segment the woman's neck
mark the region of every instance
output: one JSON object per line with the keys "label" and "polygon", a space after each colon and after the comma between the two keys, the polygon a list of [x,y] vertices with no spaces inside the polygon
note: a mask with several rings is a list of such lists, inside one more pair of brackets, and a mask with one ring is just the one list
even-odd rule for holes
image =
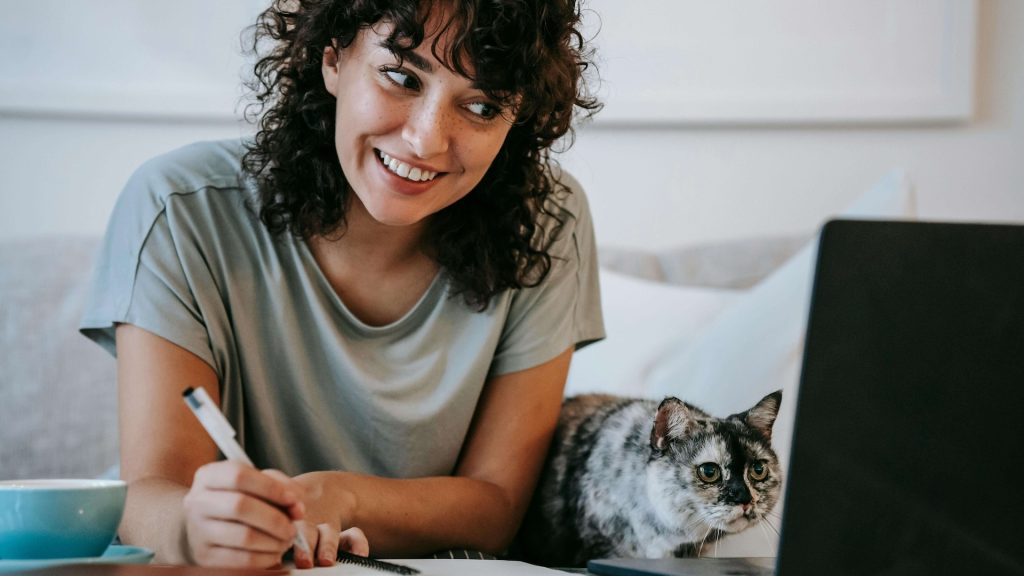
{"label": "woman's neck", "polygon": [[346,307],[364,323],[377,326],[390,324],[408,313],[429,287],[440,267],[424,248],[426,221],[405,227],[387,226],[373,219],[355,196],[346,215],[346,227],[339,237],[314,236],[306,241],[323,274]]}
{"label": "woman's neck", "polygon": [[373,218],[356,195],[351,193],[349,206],[346,212],[346,224],[340,235],[316,236],[309,241],[311,245],[316,244],[321,254],[333,261],[350,263],[364,270],[368,268],[384,272],[391,269],[403,268],[412,262],[422,262],[427,256],[427,252],[424,248],[428,221],[422,221],[410,226],[390,226],[379,222]]}

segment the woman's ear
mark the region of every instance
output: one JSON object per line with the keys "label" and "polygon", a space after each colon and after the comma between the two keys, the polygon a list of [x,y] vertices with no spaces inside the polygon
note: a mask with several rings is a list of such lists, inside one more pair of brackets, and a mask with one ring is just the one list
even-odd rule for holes
{"label": "woman's ear", "polygon": [[324,48],[322,60],[322,72],[325,84],[325,87],[328,92],[336,97],[336,87],[339,74],[339,68],[340,62],[337,48],[334,46],[328,46]]}

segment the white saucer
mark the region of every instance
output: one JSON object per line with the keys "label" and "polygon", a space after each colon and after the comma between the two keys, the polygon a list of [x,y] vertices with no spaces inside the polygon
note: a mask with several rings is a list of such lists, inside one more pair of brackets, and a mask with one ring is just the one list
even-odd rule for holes
{"label": "white saucer", "polygon": [[96,557],[47,559],[18,559],[0,560],[0,573],[54,566],[66,564],[148,564],[154,556],[154,551],[145,548],[129,546],[111,545],[102,556]]}

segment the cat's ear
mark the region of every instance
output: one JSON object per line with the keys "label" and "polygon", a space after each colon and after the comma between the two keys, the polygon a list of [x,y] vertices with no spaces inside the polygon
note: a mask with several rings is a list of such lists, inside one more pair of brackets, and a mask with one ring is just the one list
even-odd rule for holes
{"label": "cat's ear", "polygon": [[684,436],[695,423],[694,416],[687,405],[677,398],[673,397],[667,397],[660,404],[656,415],[650,438],[651,448],[658,452],[664,451],[667,447],[671,438]]}
{"label": "cat's ear", "polygon": [[762,399],[753,407],[741,415],[746,424],[760,433],[764,436],[766,440],[770,441],[772,434],[772,428],[777,416],[779,408],[781,404],[782,391],[780,390],[767,395]]}

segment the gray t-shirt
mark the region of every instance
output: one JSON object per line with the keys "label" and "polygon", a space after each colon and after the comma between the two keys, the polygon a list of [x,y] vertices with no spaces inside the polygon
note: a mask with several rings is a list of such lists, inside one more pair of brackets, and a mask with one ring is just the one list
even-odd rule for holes
{"label": "gray t-shirt", "polygon": [[593,227],[585,196],[568,177],[573,193],[561,202],[568,216],[552,247],[552,270],[538,287],[501,292],[482,313],[449,296],[449,282],[442,270],[416,305],[402,318],[387,326],[369,326],[354,317],[325,278],[304,241],[290,234],[270,235],[258,218],[253,184],[240,170],[243,142],[236,140],[194,144],[148,161],[135,172],[117,201],[96,266],[80,331],[114,354],[114,324],[131,323],[189,350],[211,366],[219,378],[222,408],[257,467],[275,467],[291,475],[318,470],[344,470],[403,478],[452,474],[485,381],[490,377],[534,367],[551,359],[570,346],[579,347],[603,337]]}

